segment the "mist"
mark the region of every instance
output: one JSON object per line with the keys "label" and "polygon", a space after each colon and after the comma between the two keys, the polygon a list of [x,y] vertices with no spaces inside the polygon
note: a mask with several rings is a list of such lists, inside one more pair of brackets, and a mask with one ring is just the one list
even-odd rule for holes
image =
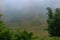
{"label": "mist", "polygon": [[25,19],[28,18],[26,19],[33,18],[35,16],[39,15],[40,17],[46,19],[47,15],[46,16],[47,11],[46,8],[49,7],[53,9],[58,8],[56,7],[60,7],[59,3],[60,5],[60,0],[2,0],[1,4],[3,5],[2,8],[2,13],[3,11],[5,21],[13,21],[11,20],[15,21],[13,20],[18,21],[23,20],[25,17]]}
{"label": "mist", "polygon": [[[1,12],[0,16],[0,20],[1,18],[0,23],[0,36],[1,34],[0,39],[3,40],[37,40],[35,39],[42,40],[46,40],[44,39],[50,40],[48,39],[54,40],[55,38],[57,39],[55,40],[60,39],[59,36],[60,38],[60,29],[59,31],[60,26],[59,28],[60,24],[59,26],[60,22],[59,19],[60,21],[60,13],[59,15],[60,11],[59,9],[60,7],[60,0],[0,0],[0,14]],[[52,10],[51,12],[49,9],[49,11],[45,8],[48,8],[49,6]],[[55,9],[58,8],[57,10]],[[2,13],[2,17],[1,15]],[[52,12],[54,13],[51,13]],[[32,33],[29,33],[30,32]]]}

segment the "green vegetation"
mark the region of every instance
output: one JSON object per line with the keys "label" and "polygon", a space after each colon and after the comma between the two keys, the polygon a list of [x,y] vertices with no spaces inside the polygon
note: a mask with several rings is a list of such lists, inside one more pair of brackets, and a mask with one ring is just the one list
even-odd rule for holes
{"label": "green vegetation", "polygon": [[[2,20],[0,20],[0,40],[29,40],[36,39],[38,37],[33,37],[33,33],[32,32],[28,33],[27,31],[19,32],[20,31],[14,32],[10,31],[9,29],[5,28],[4,24]],[[0,17],[1,19],[1,15]]]}
{"label": "green vegetation", "polygon": [[[60,22],[60,9],[58,8],[56,9],[54,13],[53,13],[51,8],[47,8],[49,13],[48,14],[48,21],[47,19],[48,27],[48,33],[51,34],[47,37],[40,37],[34,36],[32,32],[28,32],[25,30],[21,32],[18,30],[19,31],[15,30],[17,31],[13,31],[5,27],[5,25],[1,18],[2,16],[1,14],[0,17],[0,40],[60,40],[60,24],[59,26]],[[35,22],[38,26],[40,24],[40,21],[36,19],[33,23],[32,25],[35,25]],[[37,24],[37,20],[38,22],[39,24]],[[54,37],[49,37],[52,36]]]}
{"label": "green vegetation", "polygon": [[48,14],[48,21],[47,19],[48,27],[48,31],[50,34],[50,36],[60,37],[60,9],[58,8],[57,7],[54,13],[52,12],[51,8],[47,8],[49,13]]}

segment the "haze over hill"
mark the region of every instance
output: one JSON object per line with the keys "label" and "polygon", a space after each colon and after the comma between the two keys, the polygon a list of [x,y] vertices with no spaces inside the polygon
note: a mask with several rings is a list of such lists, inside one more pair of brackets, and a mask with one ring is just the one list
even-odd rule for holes
{"label": "haze over hill", "polygon": [[36,17],[37,17],[41,20],[39,21],[43,20],[44,23],[44,21],[47,17],[47,13],[46,15],[47,11],[46,8],[48,7],[52,7],[50,8],[55,9],[57,7],[59,7],[60,7],[60,6],[59,6],[60,2],[59,0],[54,1],[56,0],[3,0],[1,1],[2,7],[1,6],[2,10],[2,13],[3,11],[5,21],[8,22],[13,22],[20,23],[24,21],[22,20],[25,20],[31,22],[32,22],[32,20]]}
{"label": "haze over hill", "polygon": [[3,11],[5,21],[8,22],[22,22],[22,20],[27,20],[25,21],[30,20],[30,22],[33,18],[34,20],[34,17],[38,17],[36,16],[41,17],[39,18],[43,20],[47,18],[47,13],[46,15],[47,11],[46,8],[48,7],[52,7],[50,8],[54,9],[58,7],[60,7],[59,3],[60,5],[60,1],[58,0],[3,0],[1,1],[2,7],[1,6],[2,10],[2,13]]}
{"label": "haze over hill", "polygon": [[[34,16],[38,15],[43,18],[47,17],[46,16],[47,11],[46,8],[49,7],[53,8],[54,10],[54,8],[59,7],[60,1],[58,0],[54,1],[56,0],[2,0],[3,8],[2,6],[3,12],[4,14],[7,19],[7,21],[10,21],[14,19],[16,20],[21,20],[19,19],[24,17],[22,16],[26,17],[25,16],[27,17],[30,16],[30,18]],[[58,5],[58,3],[59,3],[59,4]],[[18,19],[16,19],[16,18],[17,18]]]}
{"label": "haze over hill", "polygon": [[[18,28],[20,30],[24,30],[25,29],[29,31],[35,32],[37,34],[41,36],[44,35],[45,35],[49,34],[45,31],[43,29],[47,28],[47,23],[46,22],[47,16],[47,12],[49,12],[45,9],[48,7],[52,8],[52,10],[53,10],[58,7],[60,7],[60,0],[1,0],[2,7],[0,7],[4,17],[4,21],[7,23],[7,27],[13,29],[17,28],[16,29]],[[45,34],[45,33],[46,33],[47,34]],[[43,35],[41,35],[41,34],[42,34]]]}

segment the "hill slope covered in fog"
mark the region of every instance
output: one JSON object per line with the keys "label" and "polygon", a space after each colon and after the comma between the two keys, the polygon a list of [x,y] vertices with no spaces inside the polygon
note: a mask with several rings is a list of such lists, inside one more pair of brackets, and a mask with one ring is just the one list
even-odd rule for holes
{"label": "hill slope covered in fog", "polygon": [[[4,21],[5,21],[8,28],[13,29],[17,29],[17,28],[21,30],[24,29],[31,31],[33,31],[37,33],[37,34],[41,33],[42,32],[43,35],[45,31],[42,29],[45,29],[47,26],[46,20],[47,18],[47,12],[46,8],[49,7],[51,7],[53,9],[58,8],[56,7],[60,7],[59,5],[60,3],[60,1],[58,0],[59,1],[55,0],[2,0],[3,7],[2,8],[2,12],[4,16]],[[40,31],[40,30],[41,30],[42,31]],[[43,31],[44,31],[44,32],[43,33]],[[39,32],[40,33],[38,33],[38,32]]]}

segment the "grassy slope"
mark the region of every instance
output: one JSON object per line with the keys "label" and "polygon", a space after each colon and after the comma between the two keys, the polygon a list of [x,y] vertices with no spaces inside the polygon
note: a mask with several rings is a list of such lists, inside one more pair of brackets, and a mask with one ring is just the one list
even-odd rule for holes
{"label": "grassy slope", "polygon": [[14,30],[19,29],[20,31],[27,30],[29,32],[33,32],[35,36],[38,36],[43,37],[48,36],[48,32],[43,29],[47,28],[47,24],[43,24],[39,26],[37,26],[25,25],[27,24],[20,26],[20,24],[15,23],[11,23],[7,25],[8,28]]}

